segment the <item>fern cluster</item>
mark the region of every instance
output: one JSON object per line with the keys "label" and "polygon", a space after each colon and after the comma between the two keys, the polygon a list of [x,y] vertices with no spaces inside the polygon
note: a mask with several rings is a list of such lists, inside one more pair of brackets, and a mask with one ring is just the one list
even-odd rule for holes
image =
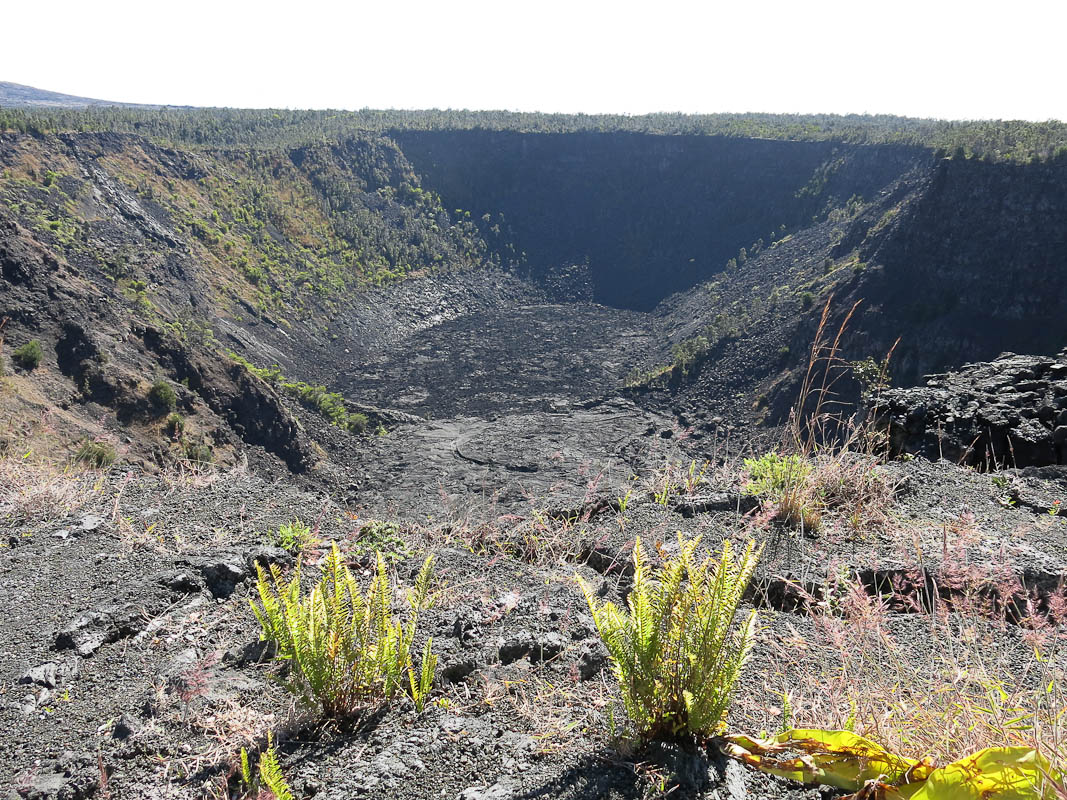
{"label": "fern cluster", "polygon": [[424,564],[409,595],[410,610],[405,624],[393,616],[391,609],[392,587],[383,557],[378,553],[376,572],[365,594],[360,589],[334,543],[324,563],[321,579],[305,596],[301,591],[299,566],[288,584],[282,581],[280,570],[272,564],[270,574],[257,567],[259,604],[249,601],[262,628],[261,639],[277,643],[278,658],[290,661],[290,689],[310,705],[319,704],[327,717],[339,717],[353,712],[368,699],[394,697],[398,691],[407,690],[420,712],[432,685],[437,658],[432,654],[432,639],[427,642],[421,661],[421,669],[416,673],[410,653],[420,609],[425,606],[433,560],[431,555]]}
{"label": "fern cluster", "polygon": [[812,467],[802,456],[795,454],[781,455],[771,451],[758,458],[748,458],[744,460],[744,466],[750,478],[744,490],[746,495],[780,497],[804,482],[812,472]]}
{"label": "fern cluster", "polygon": [[757,616],[753,610],[741,625],[735,625],[737,610],[761,552],[751,540],[741,556],[734,560],[729,542],[724,542],[721,558],[699,560],[694,556],[700,537],[687,542],[678,533],[679,555],[666,561],[660,569],[650,571],[639,538],[633,547],[634,585],[627,600],[628,612],[611,603],[598,601],[588,583],[578,578],[600,635],[608,649],[634,735],[641,740],[713,735],[720,727],[731,698],[732,689],[749,652]]}
{"label": "fern cluster", "polygon": [[318,541],[312,528],[298,518],[294,518],[288,523],[282,524],[275,533],[268,534],[266,538],[269,543],[294,553],[300,553],[317,545]]}

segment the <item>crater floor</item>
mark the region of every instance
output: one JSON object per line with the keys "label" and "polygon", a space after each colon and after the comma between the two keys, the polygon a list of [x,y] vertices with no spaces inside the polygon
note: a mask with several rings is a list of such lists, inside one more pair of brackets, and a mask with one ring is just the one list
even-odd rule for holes
{"label": "crater floor", "polygon": [[337,380],[347,396],[380,406],[398,408],[428,418],[440,419],[458,416],[492,418],[501,414],[533,410],[554,411],[597,398],[618,388],[638,357],[643,358],[660,345],[652,315],[589,304],[541,304],[512,306],[457,318],[419,332],[376,360],[352,365]]}

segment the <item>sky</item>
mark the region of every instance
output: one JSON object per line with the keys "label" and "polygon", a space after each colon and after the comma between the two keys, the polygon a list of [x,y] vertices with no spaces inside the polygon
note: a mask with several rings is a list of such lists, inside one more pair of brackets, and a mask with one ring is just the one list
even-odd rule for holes
{"label": "sky", "polygon": [[181,105],[295,108],[462,108],[584,113],[710,112],[883,113],[951,119],[1067,119],[1067,0],[1015,0],[1005,3],[946,0],[809,0],[706,0],[702,2],[601,0],[435,0],[259,1],[55,0],[5,4],[0,79],[65,93],[119,101]]}

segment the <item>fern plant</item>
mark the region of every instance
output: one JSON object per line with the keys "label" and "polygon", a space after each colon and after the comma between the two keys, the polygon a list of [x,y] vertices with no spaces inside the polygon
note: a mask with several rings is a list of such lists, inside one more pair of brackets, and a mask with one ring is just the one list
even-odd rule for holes
{"label": "fern plant", "polygon": [[269,534],[267,538],[270,543],[294,553],[300,553],[317,545],[317,540],[311,527],[303,522],[298,518],[294,518],[288,523],[282,524],[275,533]]}
{"label": "fern plant", "polygon": [[744,490],[745,494],[757,496],[767,496],[778,498],[805,482],[812,472],[812,467],[802,456],[795,454],[781,455],[772,451],[758,458],[746,458],[743,465],[748,473],[749,478]]}
{"label": "fern plant", "polygon": [[410,606],[406,624],[394,617],[391,611],[392,586],[383,556],[378,552],[376,573],[364,595],[345,563],[335,542],[326,558],[320,580],[305,596],[301,591],[299,565],[289,583],[283,583],[279,567],[272,565],[269,574],[258,566],[258,603],[249,601],[262,629],[261,639],[277,643],[278,657],[290,663],[289,689],[311,705],[319,704],[327,717],[341,717],[356,711],[367,699],[391,699],[400,691],[408,690],[418,710],[422,709],[432,684],[436,661],[432,653],[432,639],[427,642],[419,674],[415,672],[410,653],[420,608],[425,607],[433,561],[432,555],[427,558],[408,597]]}
{"label": "fern plant", "polygon": [[750,541],[740,558],[734,559],[729,542],[724,542],[721,557],[698,560],[694,555],[701,538],[687,541],[678,533],[679,553],[657,570],[650,570],[639,538],[633,547],[634,580],[625,611],[612,603],[599,601],[586,581],[578,578],[598,630],[609,652],[633,733],[639,741],[713,735],[718,731],[730,702],[733,687],[749,652],[756,622],[756,611],[752,611],[741,624],[735,624],[738,607],[763,549]]}
{"label": "fern plant", "polygon": [[273,740],[272,734],[268,733],[267,749],[260,755],[256,771],[252,769],[246,748],[241,747],[241,777],[249,797],[258,799],[263,797],[265,789],[273,800],[294,800],[293,794],[282,772]]}

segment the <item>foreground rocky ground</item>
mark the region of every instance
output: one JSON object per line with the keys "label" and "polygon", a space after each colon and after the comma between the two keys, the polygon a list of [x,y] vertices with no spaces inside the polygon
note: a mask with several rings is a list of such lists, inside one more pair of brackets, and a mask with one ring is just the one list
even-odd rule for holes
{"label": "foreground rocky ground", "polygon": [[[983,697],[982,680],[997,680],[1021,703],[1063,670],[1067,518],[1054,514],[1067,494],[1067,479],[1056,471],[987,474],[918,459],[883,468],[891,493],[883,508],[865,510],[861,526],[829,516],[817,535],[801,534],[769,519],[742,492],[739,462],[684,443],[668,456],[678,471],[638,467],[618,489],[575,471],[557,476],[580,501],[562,509],[534,478],[526,501],[496,510],[480,496],[440,498],[434,515],[420,502],[403,514],[386,494],[362,507],[341,507],[326,496],[236,470],[57,472],[28,460],[6,460],[0,592],[6,616],[0,643],[1,719],[11,734],[0,743],[0,777],[11,797],[227,797],[239,748],[261,746],[269,729],[280,741],[283,770],[299,797],[648,797],[681,783],[680,797],[818,797],[826,794],[761,776],[732,762],[667,746],[636,754],[617,749],[610,721],[621,718],[612,677],[574,576],[583,575],[604,597],[623,598],[634,536],[671,551],[676,531],[703,536],[708,548],[754,536],[768,545],[750,601],[763,608],[757,647],[737,693],[730,727],[756,732],[795,725],[882,725],[882,737],[945,755],[967,744],[960,715],[946,702],[940,729],[908,730],[934,722],[940,706],[911,704],[938,686],[957,700]],[[418,643],[431,634],[440,660],[432,702],[422,715],[401,704],[371,710],[349,727],[321,725],[271,679],[278,672],[258,644],[258,628],[248,604],[255,563],[314,566],[331,540],[357,565],[369,566],[373,549],[383,549],[402,582],[408,582],[427,552],[435,553],[434,608],[423,617]],[[298,554],[280,548],[270,534],[295,517],[313,524],[316,540]],[[684,487],[690,456],[713,460],[699,481]],[[450,458],[467,459],[460,434]],[[662,504],[653,500],[665,480],[672,484]],[[387,513],[396,525],[372,524]],[[952,663],[967,679],[945,673]]]}
{"label": "foreground rocky ground", "polygon": [[[788,525],[782,505],[747,494],[745,458],[774,448],[779,432],[670,409],[664,395],[619,390],[630,363],[656,347],[662,332],[653,318],[589,304],[562,305],[512,295],[506,284],[464,288],[468,311],[445,319],[432,284],[402,286],[415,311],[375,353],[328,354],[348,366],[333,380],[379,431],[347,432],[235,365],[222,375],[236,405],[230,425],[247,436],[256,410],[271,410],[274,435],[253,446],[212,426],[211,392],[195,396],[178,383],[178,402],[192,425],[216,437],[217,465],[146,455],[137,443],[159,436],[159,417],[137,409],[124,421],[86,400],[75,417],[59,402],[70,383],[48,364],[7,374],[0,398],[7,410],[0,463],[0,601],[7,617],[0,629],[0,719],[13,734],[0,739],[0,783],[11,798],[241,797],[236,771],[241,747],[256,751],[273,731],[286,776],[298,797],[492,798],[545,797],[825,797],[835,793],[765,777],[709,751],[666,744],[635,752],[618,736],[623,714],[610,668],[575,577],[587,579],[601,596],[622,602],[630,586],[630,555],[638,535],[658,558],[674,551],[677,532],[702,538],[706,552],[753,538],[767,545],[746,603],[761,610],[756,648],[737,690],[728,725],[752,733],[802,726],[855,728],[906,754],[950,760],[980,747],[1008,742],[1060,746],[1067,553],[1067,471],[1045,459],[1040,466],[989,472],[915,456],[946,412],[956,415],[952,430],[967,432],[987,402],[964,397],[969,374],[942,376],[934,387],[891,395],[890,407],[917,439],[894,442],[903,457],[883,465],[861,454],[812,458],[817,527]],[[376,551],[383,551],[401,584],[409,584],[428,553],[435,556],[433,607],[421,617],[416,649],[431,635],[440,661],[431,701],[421,714],[405,702],[372,708],[345,725],[327,724],[285,692],[251,610],[256,563],[313,575],[332,541],[365,579]],[[1014,358],[972,370],[986,383],[1019,388],[1006,399],[990,390],[988,404],[1026,406],[1021,380],[1045,380],[1035,397],[1058,408],[1059,360]],[[53,458],[80,424],[85,434],[118,443],[118,462],[107,469],[72,467]],[[278,538],[278,529],[298,518],[314,531],[299,547]],[[1021,411],[1052,442],[1059,417]],[[291,450],[304,467],[295,475],[278,455]],[[722,410],[741,406],[724,383]]]}

